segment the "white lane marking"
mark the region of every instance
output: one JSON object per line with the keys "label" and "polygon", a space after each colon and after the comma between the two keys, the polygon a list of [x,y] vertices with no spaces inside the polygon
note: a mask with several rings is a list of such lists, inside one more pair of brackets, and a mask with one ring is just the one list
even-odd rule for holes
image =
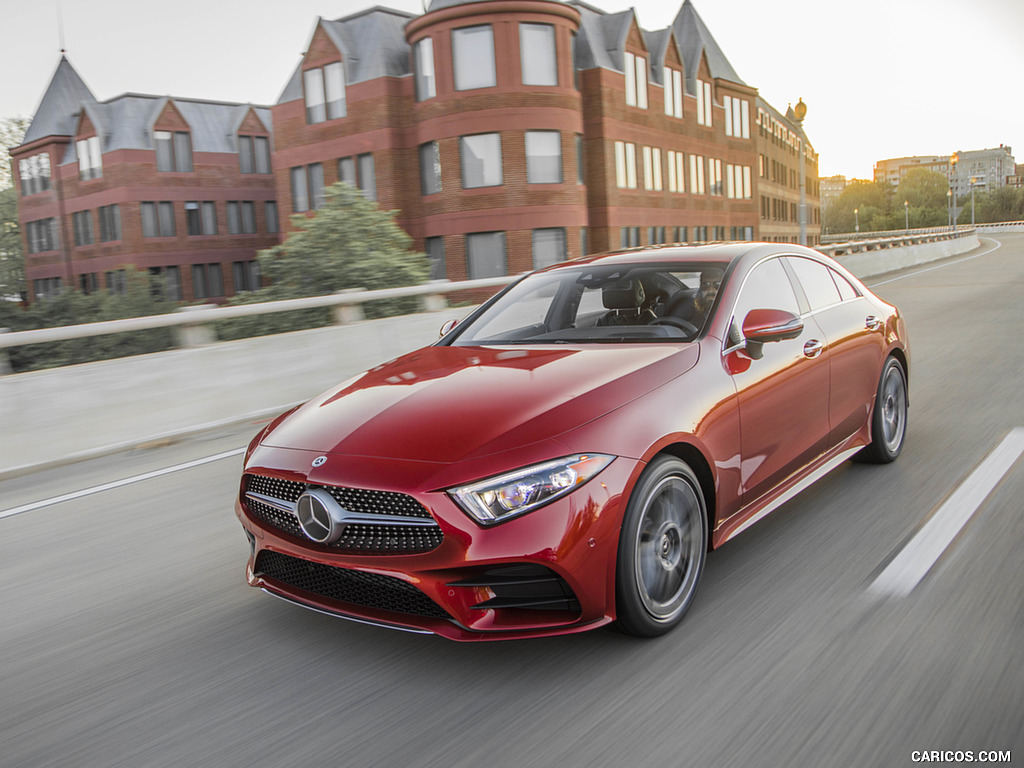
{"label": "white lane marking", "polygon": [[903,597],[909,594],[925,576],[996,486],[1011,469],[1024,450],[1024,428],[1019,427],[1012,430],[940,507],[934,515],[889,564],[869,587],[868,592],[888,596]]}
{"label": "white lane marking", "polygon": [[997,250],[1002,246],[1001,242],[992,240],[996,245],[987,251],[943,264],[926,268],[868,285],[869,288],[873,288],[910,277],[951,266],[982,257]]}
{"label": "white lane marking", "polygon": [[210,456],[115,481],[8,509],[0,512],[0,519],[5,518],[113,489],[221,460],[243,454],[246,448],[239,448]]}

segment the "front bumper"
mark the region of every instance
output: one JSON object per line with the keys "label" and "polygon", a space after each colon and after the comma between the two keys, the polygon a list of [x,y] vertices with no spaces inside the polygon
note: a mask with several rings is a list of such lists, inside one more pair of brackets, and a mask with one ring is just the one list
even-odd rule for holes
{"label": "front bumper", "polygon": [[614,620],[615,569],[619,532],[627,493],[640,468],[635,460],[619,458],[577,491],[523,516],[485,529],[474,522],[444,493],[403,486],[399,478],[417,475],[394,466],[373,478],[365,458],[337,464],[347,467],[328,479],[321,472],[311,479],[305,473],[316,453],[283,449],[261,449],[245,469],[248,474],[317,485],[351,486],[356,476],[373,489],[407,494],[424,506],[444,533],[440,545],[428,552],[368,554],[341,552],[270,524],[254,515],[240,492],[235,508],[252,547],[246,574],[250,585],[287,600],[318,611],[376,625],[417,632],[427,632],[462,641],[492,640],[579,632]]}

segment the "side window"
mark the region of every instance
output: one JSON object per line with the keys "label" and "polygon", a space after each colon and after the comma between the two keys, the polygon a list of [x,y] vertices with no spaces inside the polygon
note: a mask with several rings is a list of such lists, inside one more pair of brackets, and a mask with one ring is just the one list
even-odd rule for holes
{"label": "side window", "polygon": [[807,298],[811,311],[815,311],[822,308],[839,303],[841,299],[839,291],[830,274],[831,270],[826,266],[810,259],[795,257],[787,257],[788,262],[795,272]]}
{"label": "side window", "polygon": [[833,270],[829,270],[840,293],[843,301],[857,298],[859,294],[850,282],[840,274]]}
{"label": "side window", "polygon": [[740,329],[744,317],[751,309],[780,309],[799,315],[800,309],[789,277],[780,259],[774,258],[760,264],[748,275],[734,309],[732,322],[729,335],[729,344],[739,343],[741,338]]}

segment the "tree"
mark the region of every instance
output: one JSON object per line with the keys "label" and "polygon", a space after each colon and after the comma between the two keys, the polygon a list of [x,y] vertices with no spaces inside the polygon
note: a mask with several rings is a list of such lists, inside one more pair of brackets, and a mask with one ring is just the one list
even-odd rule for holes
{"label": "tree", "polygon": [[[394,220],[395,211],[384,211],[349,184],[340,182],[325,190],[325,203],[312,218],[296,215],[292,221],[298,229],[281,244],[261,252],[258,256],[262,275],[269,280],[269,287],[234,298],[232,304],[270,301],[330,294],[346,289],[379,289],[423,283],[429,275],[429,263],[424,255],[410,250],[412,240]],[[244,318],[218,324],[218,337],[224,339],[294,330],[332,323],[330,310],[308,310],[299,312]],[[416,311],[416,299],[396,299],[364,305],[367,317],[378,317]]]}
{"label": "tree", "polygon": [[[986,223],[1024,220],[1024,188],[1002,187],[985,192],[975,192],[975,223]],[[958,223],[970,223],[971,217],[970,206],[971,206],[969,193],[959,203]]]}
{"label": "tree", "polygon": [[901,206],[906,200],[912,208],[930,208],[943,209],[947,204],[947,193],[949,186],[946,176],[935,171],[923,168],[916,168],[907,172],[896,189],[895,202],[897,208]]}
{"label": "tree", "polygon": [[14,187],[0,189],[0,302],[12,297],[23,298],[26,290],[24,257],[19,225],[17,196]]}
{"label": "tree", "polygon": [[13,186],[13,176],[12,163],[9,150],[20,145],[29,126],[30,119],[20,116],[0,119],[0,190]]}

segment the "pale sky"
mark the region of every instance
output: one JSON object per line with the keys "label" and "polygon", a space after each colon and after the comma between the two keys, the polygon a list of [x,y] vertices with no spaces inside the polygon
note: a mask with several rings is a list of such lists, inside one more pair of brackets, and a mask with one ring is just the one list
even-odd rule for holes
{"label": "pale sky", "polygon": [[[820,174],[870,178],[877,160],[908,155],[927,155],[1011,145],[1017,162],[1024,162],[1024,104],[1019,83],[1024,71],[1024,0],[782,0],[691,0],[741,78],[781,111],[802,97],[809,108],[804,127],[820,157]],[[277,100],[308,41],[317,16],[339,18],[377,4],[421,14],[422,0],[245,0],[180,0],[171,4],[116,0],[0,0],[0,14],[6,34],[0,52],[0,117],[32,116],[60,58],[59,16],[63,16],[64,44],[70,61],[100,101],[131,92],[271,105]],[[683,0],[634,0],[642,28],[662,29],[672,22]],[[590,4],[610,13],[628,9],[627,0],[590,0]]]}

